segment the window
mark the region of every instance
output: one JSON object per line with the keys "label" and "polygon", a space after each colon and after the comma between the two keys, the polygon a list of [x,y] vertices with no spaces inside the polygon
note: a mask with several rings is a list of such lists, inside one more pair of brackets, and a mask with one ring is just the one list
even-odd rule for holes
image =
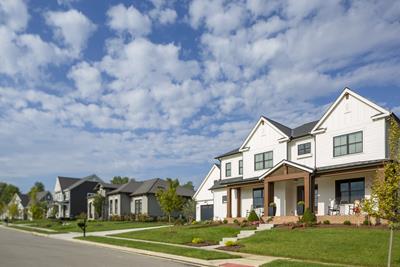
{"label": "window", "polygon": [[340,180],[336,181],[336,199],[338,203],[342,204],[346,204],[353,203],[357,200],[361,201],[365,196],[365,183],[364,178],[357,178],[359,179]]}
{"label": "window", "polygon": [[243,173],[243,160],[239,160],[239,175],[242,175]]}
{"label": "window", "polygon": [[109,210],[110,216],[112,214],[113,202],[111,199],[109,202]]}
{"label": "window", "polygon": [[231,175],[231,163],[226,163],[225,166],[225,173],[226,177],[230,177]]}
{"label": "window", "polygon": [[227,203],[227,196],[225,195],[223,196],[222,197],[222,203]]}
{"label": "window", "polygon": [[270,151],[268,152],[257,154],[254,156],[255,160],[254,166],[255,170],[260,170],[270,168],[273,166],[273,153],[274,152]]}
{"label": "window", "polygon": [[309,143],[299,144],[298,147],[298,155],[310,154],[311,152],[311,142],[307,142]]}
{"label": "window", "polygon": [[141,214],[142,212],[142,201],[141,199],[137,199],[136,201],[135,199],[135,214]]}
{"label": "window", "polygon": [[351,154],[359,153],[363,151],[363,134],[361,131],[359,132],[334,137],[333,142],[333,149],[334,157]]}
{"label": "window", "polygon": [[115,214],[118,214],[118,199],[115,199],[114,203],[115,201],[115,211],[114,209]]}
{"label": "window", "polygon": [[264,207],[264,192],[263,188],[259,188],[261,189],[253,189],[253,208],[260,208]]}

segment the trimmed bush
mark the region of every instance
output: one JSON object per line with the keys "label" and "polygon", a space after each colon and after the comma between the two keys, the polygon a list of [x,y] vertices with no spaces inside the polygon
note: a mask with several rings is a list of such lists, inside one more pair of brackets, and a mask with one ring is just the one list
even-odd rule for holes
{"label": "trimmed bush", "polygon": [[226,220],[225,218],[223,221],[223,224],[227,224],[228,222],[227,218]]}
{"label": "trimmed bush", "polygon": [[371,226],[373,224],[367,219],[366,218],[363,222],[363,225],[367,226]]}
{"label": "trimmed bush", "polygon": [[225,246],[229,247],[238,245],[238,242],[236,241],[226,241],[225,244]]}
{"label": "trimmed bush", "polygon": [[351,222],[348,220],[346,220],[342,223],[345,225],[351,225]]}
{"label": "trimmed bush", "polygon": [[193,238],[192,241],[193,244],[197,244],[204,243],[204,240],[201,238]]}
{"label": "trimmed bush", "polygon": [[238,225],[240,224],[238,220],[236,219],[234,219],[233,222],[234,223]]}
{"label": "trimmed bush", "polygon": [[311,226],[315,224],[317,220],[315,214],[308,208],[307,208],[304,213],[300,221],[306,225],[307,226]]}
{"label": "trimmed bush", "polygon": [[251,211],[247,219],[248,219],[249,222],[259,221],[259,217],[258,216],[254,210],[251,210]]}
{"label": "trimmed bush", "polygon": [[325,220],[324,219],[323,224],[328,225],[330,224],[330,221],[329,220]]}

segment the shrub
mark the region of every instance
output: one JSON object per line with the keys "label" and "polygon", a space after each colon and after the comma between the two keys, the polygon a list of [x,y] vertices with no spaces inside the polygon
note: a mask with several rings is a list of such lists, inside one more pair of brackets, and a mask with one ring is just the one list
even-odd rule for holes
{"label": "shrub", "polygon": [[303,201],[299,201],[297,204],[297,205],[302,206],[306,205],[305,204],[305,202]]}
{"label": "shrub", "polygon": [[204,240],[201,238],[193,238],[192,241],[193,244],[197,244],[204,243]]}
{"label": "shrub", "polygon": [[226,241],[225,244],[225,246],[229,247],[233,246],[237,246],[238,244],[238,242],[236,241]]}
{"label": "shrub", "polygon": [[329,220],[325,220],[324,219],[323,224],[328,225],[330,224],[330,221]]}
{"label": "shrub", "polygon": [[345,225],[351,225],[351,222],[348,220],[346,220],[342,223]]}
{"label": "shrub", "polygon": [[181,218],[179,218],[175,220],[174,225],[183,225],[185,221]]}
{"label": "shrub", "polygon": [[223,221],[224,224],[227,224],[228,222],[227,218],[226,220],[225,218]]}
{"label": "shrub", "polygon": [[367,226],[371,226],[373,224],[367,219],[366,218],[363,222],[363,225]]}
{"label": "shrub", "polygon": [[247,219],[248,219],[249,222],[259,221],[259,217],[258,216],[254,210],[251,210],[251,211]]}
{"label": "shrub", "polygon": [[240,227],[242,227],[243,228],[248,226],[248,223],[244,221],[241,223],[240,222]]}
{"label": "shrub", "polygon": [[191,224],[194,225],[198,224],[198,222],[196,221],[192,221]]}
{"label": "shrub", "polygon": [[234,223],[238,225],[240,224],[238,220],[236,219],[234,219],[233,222]]}
{"label": "shrub", "polygon": [[308,208],[307,208],[304,213],[304,214],[301,219],[300,222],[304,223],[307,226],[311,226],[315,224],[316,222],[316,217],[314,213]]}

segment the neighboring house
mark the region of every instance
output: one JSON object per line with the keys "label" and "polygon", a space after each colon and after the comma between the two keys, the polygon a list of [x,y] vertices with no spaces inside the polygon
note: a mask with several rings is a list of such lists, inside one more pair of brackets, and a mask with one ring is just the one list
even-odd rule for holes
{"label": "neighboring house", "polygon": [[[88,194],[88,201],[87,199],[88,207],[87,206],[88,214],[88,219],[96,219],[99,217],[104,218],[108,218],[109,216],[109,210],[107,198],[107,193],[111,191],[116,189],[122,185],[118,184],[114,184],[110,183],[100,182],[95,186],[94,191],[96,192]],[[95,214],[95,209],[93,204],[95,195],[99,194],[104,197],[104,201],[101,215]]]}
{"label": "neighboring house", "polygon": [[125,216],[130,215],[131,211],[131,199],[130,195],[134,192],[141,186],[143,182],[138,182],[134,180],[130,180],[129,182],[121,185],[116,189],[107,193],[107,200],[109,211],[109,216]]}
{"label": "neighboring house", "polygon": [[[49,216],[50,207],[52,206],[53,201],[53,197],[51,193],[52,192],[46,191],[36,192],[36,203],[41,203],[45,209],[46,214],[44,214],[46,218],[47,217]],[[27,211],[27,216],[29,220],[32,220],[32,218],[31,214],[29,210],[30,206],[34,203],[32,198],[29,197],[29,201],[27,207],[28,213]]]}
{"label": "neighboring house", "polygon": [[74,218],[82,213],[87,213],[87,200],[88,194],[96,192],[93,190],[97,184],[103,181],[94,174],[83,178],[75,178],[58,176],[56,182],[54,192],[54,204],[58,207],[58,211],[57,218]]}
{"label": "neighboring house", "polygon": [[[15,193],[8,205],[9,208],[11,206],[9,205],[15,204],[17,205],[18,213],[17,215],[14,219],[26,220],[27,218],[28,212],[27,214],[27,209],[29,201],[29,197],[28,194],[16,193]],[[6,217],[11,217],[7,210],[6,215],[7,213]]]}
{"label": "neighboring house", "polygon": [[[163,216],[164,214],[156,197],[156,193],[160,190],[168,190],[168,181],[156,178],[149,180],[140,182],[141,184],[131,195],[131,213],[136,215],[141,214],[146,214],[151,217],[156,217]],[[177,194],[182,197],[186,199],[190,199],[194,196],[194,191],[185,187],[179,186],[177,189]],[[180,215],[179,213],[174,213],[172,214],[175,218]]]}
{"label": "neighboring house", "polygon": [[205,215],[201,214],[201,205],[213,205],[213,218],[217,220],[247,217],[252,208],[261,216],[268,217],[268,207],[273,202],[276,206],[276,213],[273,222],[280,223],[297,221],[297,202],[304,201],[305,207],[314,211],[320,221],[327,219],[333,222],[354,221],[353,208],[355,201],[370,198],[372,181],[376,174],[382,175],[384,163],[388,158],[388,140],[389,118],[400,121],[394,114],[346,88],[338,98],[318,121],[309,122],[295,128],[291,128],[266,117],[261,117],[239,148],[216,157],[220,162],[220,174],[218,178],[218,170],[214,164],[195,196],[200,212],[196,219],[209,218],[209,208],[204,208]]}

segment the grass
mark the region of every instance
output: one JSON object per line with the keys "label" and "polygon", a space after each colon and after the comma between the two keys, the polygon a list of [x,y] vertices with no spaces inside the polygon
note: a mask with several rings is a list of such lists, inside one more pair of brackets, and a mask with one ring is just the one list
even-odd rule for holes
{"label": "grass", "polygon": [[223,252],[211,251],[193,248],[177,247],[179,246],[168,245],[149,243],[137,241],[130,241],[104,237],[93,236],[89,236],[85,238],[81,237],[76,238],[76,239],[94,242],[125,247],[145,250],[176,255],[194,258],[206,260],[226,259],[233,258],[240,258],[240,256],[232,255]]}
{"label": "grass", "polygon": [[192,242],[193,238],[200,238],[206,242],[213,244],[217,244],[224,237],[231,237],[235,236],[242,230],[247,229],[238,227],[240,226],[230,225],[191,225],[189,226],[176,226],[168,228],[164,228],[140,231],[141,232],[131,232],[114,235],[115,236],[127,238],[155,241],[165,242],[177,244],[186,244]]}
{"label": "grass", "polygon": [[[389,231],[385,229],[361,228],[307,228],[290,230],[286,229],[275,229],[268,231],[259,232],[248,238],[241,240],[240,244],[245,246],[240,249],[241,252],[264,255],[287,257],[297,259],[333,263],[348,264],[368,266],[386,266],[389,235]],[[396,231],[393,248],[393,257],[392,266],[400,266],[400,231]]]}
{"label": "grass", "polygon": [[[87,232],[114,230],[134,228],[143,228],[163,225],[166,223],[150,222],[142,222],[120,221],[88,221]],[[31,224],[31,226],[43,228],[63,232],[81,232],[81,229],[77,225],[77,221],[64,221],[62,224],[58,221],[44,220],[36,221]]]}
{"label": "grass", "polygon": [[31,232],[39,233],[44,234],[57,234],[64,233],[60,231],[52,232],[54,231],[49,231],[37,229],[32,228],[19,225],[8,225],[8,227],[16,229],[23,230]]}
{"label": "grass", "polygon": [[269,263],[261,265],[261,267],[343,267],[340,265],[333,265],[321,264],[309,262],[305,262],[288,260],[276,260]]}

